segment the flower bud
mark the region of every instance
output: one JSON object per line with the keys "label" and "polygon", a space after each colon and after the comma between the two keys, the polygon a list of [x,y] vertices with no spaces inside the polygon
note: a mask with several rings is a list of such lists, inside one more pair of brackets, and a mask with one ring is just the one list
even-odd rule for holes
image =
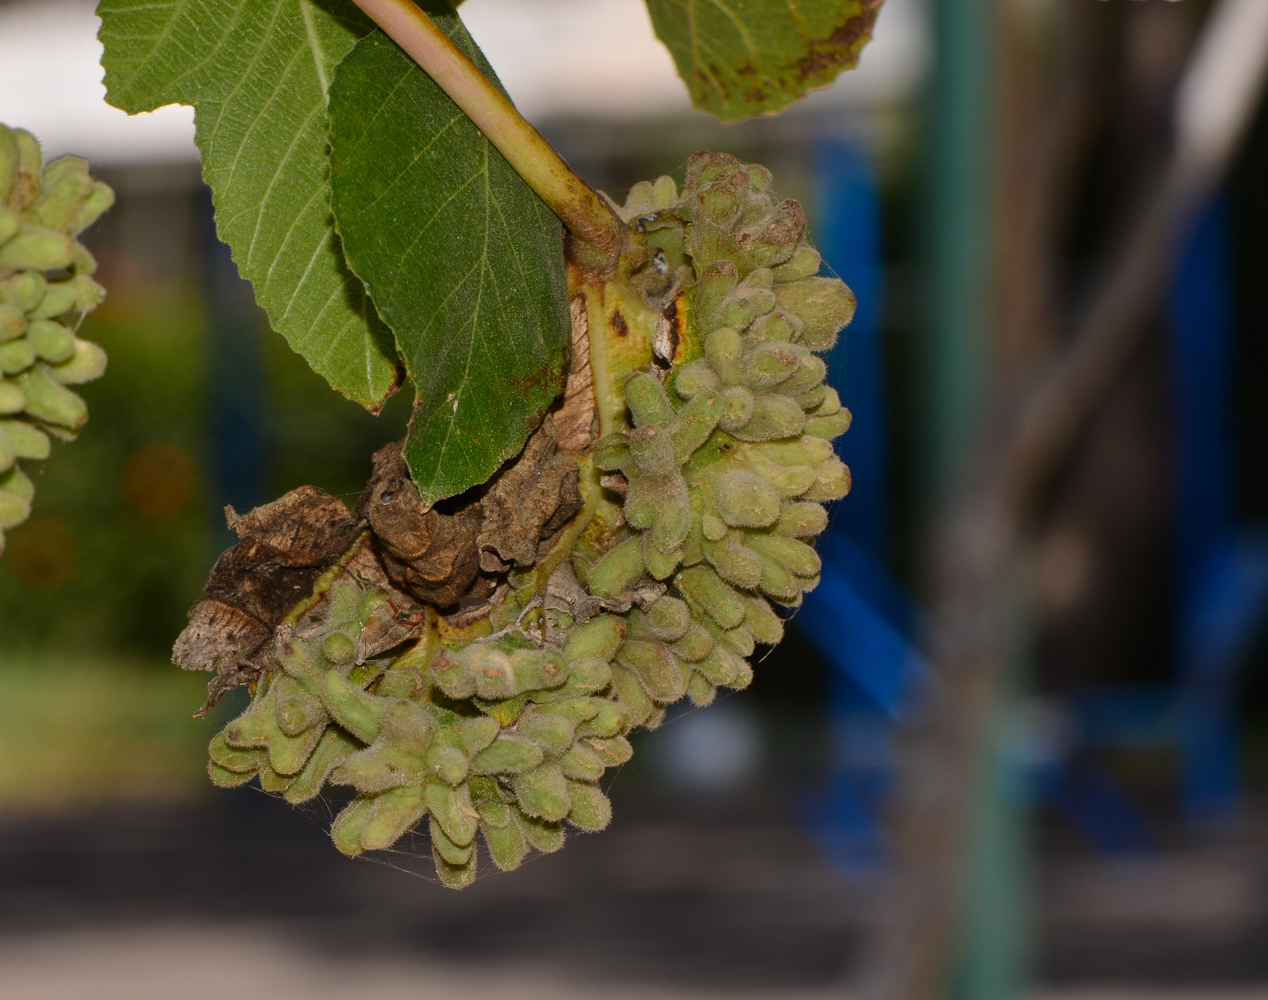
{"label": "flower bud", "polygon": [[24,226],[20,232],[0,248],[0,269],[31,270],[45,271],[69,267],[75,258],[74,242],[62,233],[34,226]]}
{"label": "flower bud", "polygon": [[37,319],[29,324],[26,339],[33,349],[33,353],[51,364],[58,364],[69,361],[74,357],[76,350],[75,339],[70,330],[55,321],[47,319]]}
{"label": "flower bud", "polygon": [[705,542],[704,548],[707,560],[725,581],[746,589],[755,589],[760,582],[761,566],[760,557],[741,542],[741,532],[729,532],[722,540],[717,542]]}
{"label": "flower bud", "polygon": [[774,279],[778,282],[792,282],[817,275],[821,265],[821,254],[808,244],[802,244],[793,253],[787,261],[773,268]]}
{"label": "flower bud", "polygon": [[97,344],[77,338],[74,338],[74,354],[67,360],[59,364],[50,366],[47,372],[61,385],[75,385],[95,380],[104,374],[107,364],[106,352]]}
{"label": "flower bud", "polygon": [[851,478],[849,468],[837,458],[833,457],[822,463],[816,471],[816,482],[803,495],[806,500],[827,501],[839,499],[848,494],[851,486]]}
{"label": "flower bud", "polygon": [[744,625],[757,641],[770,645],[776,645],[784,637],[783,621],[778,617],[765,599],[759,596],[746,596],[744,600],[745,608]]}
{"label": "flower bud", "polygon": [[614,598],[633,587],[644,574],[643,544],[641,539],[635,535],[607,553],[590,571],[588,581],[590,591],[598,597]]}
{"label": "flower bud", "polygon": [[574,781],[568,781],[567,788],[571,808],[567,816],[569,822],[586,832],[597,832],[607,828],[613,815],[610,801],[598,787],[592,784]]}
{"label": "flower bud", "polygon": [[815,351],[825,351],[834,346],[838,332],[851,321],[855,308],[855,299],[853,294],[840,279],[824,277],[811,277],[796,281],[776,284],[775,293],[783,307],[803,322],[802,342]]}
{"label": "flower bud", "polygon": [[0,245],[4,244],[16,234],[21,227],[21,220],[17,213],[0,203]]}
{"label": "flower bud", "polygon": [[752,392],[741,386],[733,386],[723,391],[718,424],[722,429],[732,433],[748,424],[753,416],[755,405],[755,398]]}
{"label": "flower bud", "polygon": [[48,436],[36,427],[19,420],[0,420],[0,428],[13,444],[16,458],[40,460],[46,459],[50,452],[50,442]]}
{"label": "flower bud", "polygon": [[11,375],[28,369],[35,363],[36,357],[35,350],[28,339],[19,339],[0,344],[0,372]]}
{"label": "flower bud", "polygon": [[745,441],[767,441],[800,435],[805,425],[805,415],[795,400],[787,396],[773,393],[755,394],[753,414],[748,422],[730,432],[736,437]]}
{"label": "flower bud", "polygon": [[425,813],[424,789],[408,786],[393,789],[374,795],[368,815],[360,831],[360,843],[363,850],[376,850],[388,848],[407,832],[415,827]]}
{"label": "flower bud", "polygon": [[552,821],[562,820],[568,815],[572,805],[566,782],[560,764],[548,762],[528,772],[517,775],[512,779],[512,786],[521,810],[529,816]]}
{"label": "flower bud", "polygon": [[718,422],[723,406],[721,394],[711,390],[698,394],[679,411],[673,423],[671,434],[676,462],[680,465],[685,462],[706,442]]}
{"label": "flower bud", "polygon": [[[448,868],[463,868],[474,859],[474,842],[462,846],[457,844],[445,833],[444,828],[433,816],[429,822],[429,831],[433,850],[445,864]],[[449,884],[450,879],[446,879],[442,874],[442,880]],[[457,881],[466,883],[460,877]]]}
{"label": "flower bud", "polygon": [[764,527],[774,523],[779,516],[780,504],[779,494],[761,477],[745,469],[728,468],[712,476],[708,483],[708,494],[714,510],[721,519],[732,527]]}
{"label": "flower bud", "polygon": [[690,610],[683,601],[667,596],[656,600],[646,612],[633,608],[627,616],[629,637],[636,639],[652,639],[670,641],[678,639],[685,633],[691,622]]}
{"label": "flower bud", "polygon": [[598,781],[606,768],[600,757],[586,743],[578,742],[569,747],[561,757],[560,764],[566,778],[583,781]]}
{"label": "flower bud", "polygon": [[48,369],[40,364],[20,375],[17,380],[26,399],[25,412],[45,423],[77,431],[87,421],[87,409],[83,400],[52,377]]}
{"label": "flower bud", "polygon": [[36,308],[46,292],[47,280],[39,271],[25,271],[0,282],[0,302],[14,306],[25,313]]}
{"label": "flower bud", "polygon": [[685,682],[682,666],[663,641],[629,639],[623,646],[617,657],[619,663],[631,670],[637,675],[651,697],[657,702],[670,703],[679,699],[685,694]]}
{"label": "flower bud", "polygon": [[673,388],[683,399],[692,399],[703,392],[715,389],[720,385],[718,376],[705,359],[697,359],[679,367],[673,375]]}
{"label": "flower bud", "polygon": [[783,508],[773,530],[777,534],[789,537],[812,537],[822,532],[827,526],[827,512],[820,504],[812,502],[801,502],[787,505]]}
{"label": "flower bud", "polygon": [[698,707],[706,707],[716,699],[717,688],[698,672],[692,670],[686,693],[694,705]]}
{"label": "flower bud", "polygon": [[[510,808],[501,803],[490,803],[489,806],[498,805],[507,811],[507,822],[499,827],[487,822],[481,827],[491,857],[497,867],[504,872],[516,870],[529,852],[529,845],[519,824],[510,819]],[[482,816],[485,816],[485,807],[481,807]]]}
{"label": "flower bud", "polygon": [[478,829],[478,814],[471,802],[468,790],[464,787],[454,788],[440,782],[432,782],[426,787],[425,798],[427,809],[448,837],[457,845],[464,846],[471,844]]}
{"label": "flower bud", "polygon": [[723,628],[732,628],[743,622],[744,606],[740,596],[733,587],[720,578],[712,568],[707,566],[697,566],[683,570],[676,579],[678,588],[688,600],[693,602],[705,611]]}
{"label": "flower bud", "polygon": [[17,179],[19,168],[19,153],[16,138],[12,130],[0,123],[0,205],[7,204],[13,185]]}
{"label": "flower bud", "polygon": [[656,580],[664,580],[673,574],[682,562],[683,552],[682,548],[674,548],[667,552],[662,552],[655,543],[654,532],[643,533],[643,559],[647,574]]}
{"label": "flower bud", "polygon": [[334,670],[326,675],[322,693],[322,699],[327,709],[339,724],[356,737],[366,743],[372,743],[380,734],[379,708],[378,699],[344,678]]}
{"label": "flower bud", "polygon": [[659,426],[667,425],[673,419],[673,411],[662,385],[655,375],[645,372],[636,372],[627,381],[625,388],[625,397],[636,427]]}
{"label": "flower bud", "polygon": [[22,412],[26,405],[25,395],[17,384],[7,379],[0,379],[0,414],[10,414]]}
{"label": "flower bud", "polygon": [[16,306],[0,303],[0,343],[8,342],[22,336],[26,330],[28,322],[24,312]]}

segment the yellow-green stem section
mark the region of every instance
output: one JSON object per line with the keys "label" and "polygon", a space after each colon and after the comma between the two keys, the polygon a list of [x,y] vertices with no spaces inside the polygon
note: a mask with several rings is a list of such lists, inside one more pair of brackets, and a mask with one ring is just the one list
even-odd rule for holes
{"label": "yellow-green stem section", "polygon": [[409,55],[413,58],[470,118],[544,202],[558,215],[576,239],[585,244],[594,266],[614,267],[623,243],[624,226],[606,202],[574,172],[544,138],[515,108],[433,20],[409,0],[355,0],[358,6]]}

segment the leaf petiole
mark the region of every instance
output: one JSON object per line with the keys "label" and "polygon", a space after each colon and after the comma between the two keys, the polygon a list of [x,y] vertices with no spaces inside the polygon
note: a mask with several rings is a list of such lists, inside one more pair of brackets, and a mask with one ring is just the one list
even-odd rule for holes
{"label": "leaf petiole", "polygon": [[626,229],[611,207],[568,166],[555,150],[429,16],[409,0],[353,0],[372,20],[427,72],[472,121],[559,218],[581,244],[586,263],[600,270],[612,270],[623,248]]}

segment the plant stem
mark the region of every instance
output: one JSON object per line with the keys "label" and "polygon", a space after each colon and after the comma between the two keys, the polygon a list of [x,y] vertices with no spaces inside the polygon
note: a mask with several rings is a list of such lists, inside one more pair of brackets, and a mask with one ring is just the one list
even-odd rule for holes
{"label": "plant stem", "polygon": [[358,6],[433,78],[464,112],[584,246],[586,263],[604,270],[613,268],[624,243],[625,227],[603,198],[577,175],[543,137],[427,14],[409,0],[355,0]]}

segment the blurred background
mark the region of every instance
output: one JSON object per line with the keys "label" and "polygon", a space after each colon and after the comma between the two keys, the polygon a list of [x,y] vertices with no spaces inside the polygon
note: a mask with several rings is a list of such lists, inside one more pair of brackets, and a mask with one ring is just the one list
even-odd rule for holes
{"label": "blurred background", "polygon": [[[345,860],[327,841],[328,806],[295,810],[255,789],[213,791],[204,775],[205,745],[241,700],[194,721],[207,679],[172,668],[167,653],[228,534],[222,507],[248,508],[307,482],[354,502],[378,445],[402,436],[411,401],[401,392],[376,419],[338,397],[270,330],[216,235],[193,144],[192,110],[172,107],[131,119],[105,105],[91,0],[0,0],[0,121],[34,130],[49,155],[84,154],[119,200],[87,236],[110,296],[83,330],[110,352],[108,376],[84,388],[92,419],[79,440],[38,467],[36,514],[11,535],[0,576],[0,998],[221,996],[528,997],[1268,997],[1268,471],[1268,348],[1262,299],[1268,240],[1268,107],[1261,99],[1266,0],[887,0],[859,68],[779,117],[725,127],[694,113],[639,0],[466,0],[461,13],[518,104],[588,181],[620,198],[636,180],[682,172],[693,149],[719,149],[769,166],[782,193],[804,203],[824,259],[858,294],[859,313],[828,360],[855,424],[838,444],[855,477],[824,541],[824,579],[746,691],[670,717],[613,780],[614,826],[455,895],[432,881],[425,842],[374,860]],[[1079,411],[1015,505],[991,506],[1000,449],[1069,349],[1095,339],[1118,346],[1084,366]],[[973,559],[973,519],[1016,526],[985,586],[955,575]],[[985,607],[978,656],[963,655],[957,629]],[[1231,109],[1226,143],[1201,140],[1212,110]]]}

